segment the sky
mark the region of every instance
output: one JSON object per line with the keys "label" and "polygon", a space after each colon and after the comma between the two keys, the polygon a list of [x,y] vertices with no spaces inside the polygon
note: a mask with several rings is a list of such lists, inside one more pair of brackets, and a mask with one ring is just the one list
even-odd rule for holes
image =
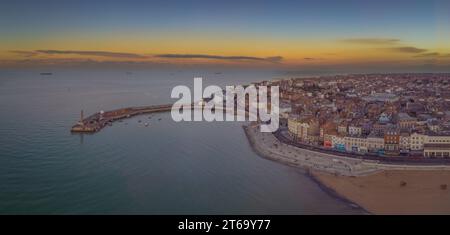
{"label": "sky", "polygon": [[284,1],[236,1],[232,0],[222,1],[170,1],[82,1],[43,1],[2,0],[0,4],[0,67],[21,67],[45,65],[57,66],[72,65],[132,64],[145,66],[174,65],[219,65],[293,68],[330,67],[372,67],[381,69],[423,67],[432,70],[450,70],[450,1],[441,0],[355,1],[346,0]]}

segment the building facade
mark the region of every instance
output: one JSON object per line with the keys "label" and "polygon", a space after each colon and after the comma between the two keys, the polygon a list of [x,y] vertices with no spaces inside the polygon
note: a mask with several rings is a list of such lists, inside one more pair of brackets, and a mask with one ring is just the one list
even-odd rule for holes
{"label": "building facade", "polygon": [[425,141],[425,138],[426,136],[422,134],[414,132],[414,133],[411,134],[410,139],[410,150],[413,151],[419,151],[423,150],[423,146]]}
{"label": "building facade", "polygon": [[387,130],[384,136],[385,153],[389,155],[398,155],[400,152],[400,135],[398,131],[396,130]]}
{"label": "building facade", "polygon": [[424,152],[423,153],[424,157],[441,158],[449,158],[450,156],[450,135],[432,135],[432,134],[426,136],[423,147],[424,148]]}

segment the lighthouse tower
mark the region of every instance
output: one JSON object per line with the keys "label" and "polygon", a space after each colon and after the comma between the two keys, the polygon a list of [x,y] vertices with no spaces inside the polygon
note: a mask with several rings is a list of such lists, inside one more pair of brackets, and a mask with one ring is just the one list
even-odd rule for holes
{"label": "lighthouse tower", "polygon": [[83,110],[81,110],[79,123],[80,125],[84,125],[84,121],[83,123],[84,118],[84,114]]}

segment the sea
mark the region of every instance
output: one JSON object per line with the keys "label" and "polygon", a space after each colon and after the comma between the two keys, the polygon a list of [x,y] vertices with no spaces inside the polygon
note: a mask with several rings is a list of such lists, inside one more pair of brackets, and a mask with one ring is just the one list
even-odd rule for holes
{"label": "sea", "polygon": [[92,69],[66,68],[48,70],[32,69],[0,70],[0,214],[362,214],[363,210],[335,196],[309,178],[304,171],[262,158],[253,152],[242,129],[243,122],[173,122],[170,113],[162,113],[138,116],[115,123],[94,134],[72,134],[69,128],[79,120],[81,110],[87,115],[97,112],[125,107],[172,103],[176,101],[170,97],[172,88],[178,85],[193,86],[193,77],[202,77],[204,85],[236,85],[284,77],[279,71],[231,69],[224,70],[187,68],[177,69],[138,69],[130,71],[120,68]]}

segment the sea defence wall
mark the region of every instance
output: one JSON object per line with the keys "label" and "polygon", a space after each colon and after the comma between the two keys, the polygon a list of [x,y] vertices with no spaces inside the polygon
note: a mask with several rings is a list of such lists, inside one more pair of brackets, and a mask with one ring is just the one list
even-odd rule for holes
{"label": "sea defence wall", "polygon": [[257,125],[249,125],[243,127],[250,144],[255,152],[265,158],[293,166],[300,167],[307,170],[314,170],[338,175],[351,176],[359,176],[370,175],[381,171],[388,170],[450,170],[450,165],[444,165],[440,164],[432,165],[420,165],[416,164],[408,165],[407,163],[397,164],[386,164],[381,161],[368,160],[364,159],[359,159],[329,154],[301,148],[291,145],[282,142],[271,133],[261,133]]}
{"label": "sea defence wall", "polygon": [[[110,125],[115,121],[139,115],[146,114],[162,112],[167,112],[171,111],[173,107],[176,108],[178,107],[171,104],[167,104],[165,105],[159,105],[136,107],[130,107],[124,108],[103,112],[98,112],[93,114],[86,118],[83,117],[83,112],[82,110],[80,120],[76,124],[72,126],[71,131],[73,133],[94,133],[99,131],[105,127],[105,126]],[[192,110],[203,110],[204,105],[189,104]],[[214,107],[214,111],[221,110],[227,112],[231,110],[224,107]],[[249,117],[257,118],[246,110],[245,109],[245,114]],[[234,110],[235,117],[238,115],[236,110]],[[184,106],[186,105],[179,105],[179,107]]]}

